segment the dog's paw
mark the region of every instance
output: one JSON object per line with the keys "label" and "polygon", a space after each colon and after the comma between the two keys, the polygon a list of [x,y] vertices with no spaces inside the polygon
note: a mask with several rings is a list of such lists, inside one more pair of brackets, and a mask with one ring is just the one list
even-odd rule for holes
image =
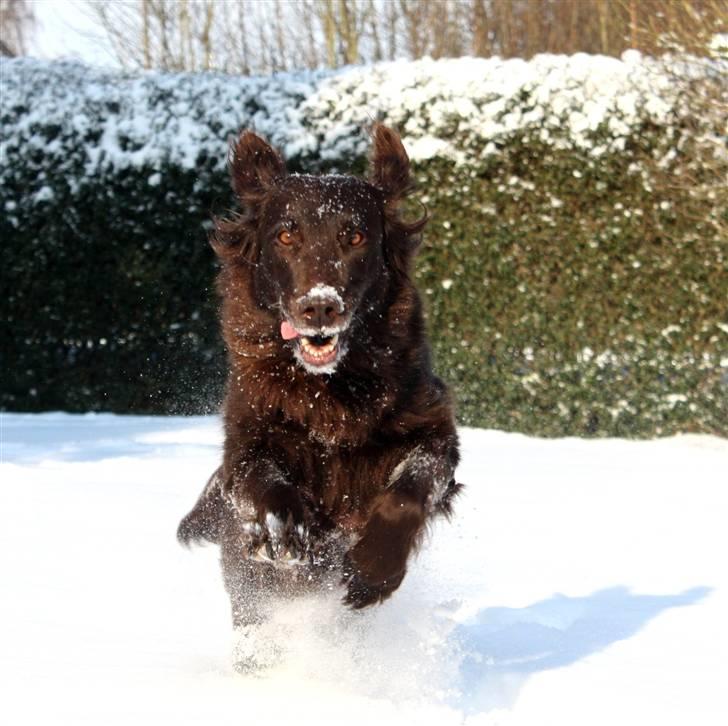
{"label": "dog's paw", "polygon": [[346,593],[343,598],[343,603],[353,609],[360,609],[383,602],[398,588],[406,573],[406,569],[396,573],[392,573],[389,577],[377,582],[368,580],[366,576],[353,561],[348,553],[344,559],[343,568],[342,584],[346,587]]}
{"label": "dog's paw", "polygon": [[348,589],[344,599],[345,604],[357,609],[383,601],[397,589],[405,576],[408,558],[423,524],[424,514],[422,507],[415,500],[389,491],[376,505],[359,540],[343,558],[343,582]]}
{"label": "dog's paw", "polygon": [[263,548],[259,551],[260,558],[287,564],[307,564],[310,558],[310,534],[308,528],[303,523],[295,524],[290,516],[285,522],[270,512],[266,517],[265,524],[263,528]]}
{"label": "dog's paw", "polygon": [[267,491],[258,508],[258,523],[261,545],[254,554],[255,558],[288,564],[304,564],[309,560],[310,544],[310,536],[303,504],[296,490],[287,485],[276,485]]}

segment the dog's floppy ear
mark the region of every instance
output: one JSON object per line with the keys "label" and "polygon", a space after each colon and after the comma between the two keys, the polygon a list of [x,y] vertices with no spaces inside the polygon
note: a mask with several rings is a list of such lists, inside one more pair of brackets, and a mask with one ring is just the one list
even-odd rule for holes
{"label": "dog's floppy ear", "polygon": [[217,255],[223,260],[245,259],[254,262],[256,251],[255,227],[261,203],[267,192],[276,181],[287,173],[283,160],[273,148],[263,139],[254,133],[246,130],[231,145],[228,158],[232,186],[242,207],[242,213],[234,215],[230,218],[218,218],[214,220],[215,228],[210,238],[210,242]]}
{"label": "dog's floppy ear", "polygon": [[253,204],[259,200],[276,179],[282,177],[287,173],[284,161],[274,149],[263,139],[251,131],[245,130],[241,134],[237,141],[231,145],[229,156],[229,164],[233,189],[241,201],[247,205]]}
{"label": "dog's floppy ear", "polygon": [[383,192],[386,204],[395,204],[412,190],[413,185],[411,180],[409,159],[398,134],[393,130],[381,124],[375,124],[372,130],[373,146],[371,155],[370,178],[371,184]]}
{"label": "dog's floppy ear", "polygon": [[384,251],[388,267],[397,275],[407,276],[411,260],[420,242],[420,234],[428,219],[426,209],[421,217],[410,222],[405,221],[401,218],[399,206],[400,201],[412,191],[414,185],[411,177],[409,159],[398,134],[392,129],[377,123],[373,129],[373,147],[371,157],[370,182],[383,193],[385,230]]}

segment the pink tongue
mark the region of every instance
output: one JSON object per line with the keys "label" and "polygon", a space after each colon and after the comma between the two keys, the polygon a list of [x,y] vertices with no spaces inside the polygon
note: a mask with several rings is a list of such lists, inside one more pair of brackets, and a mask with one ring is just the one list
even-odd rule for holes
{"label": "pink tongue", "polygon": [[284,320],[281,324],[281,334],[284,340],[288,340],[293,339],[299,336],[299,334],[291,324]]}

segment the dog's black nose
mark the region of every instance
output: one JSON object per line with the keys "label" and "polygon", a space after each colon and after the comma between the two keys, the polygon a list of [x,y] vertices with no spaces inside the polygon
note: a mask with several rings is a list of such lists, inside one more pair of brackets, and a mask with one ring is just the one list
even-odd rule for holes
{"label": "dog's black nose", "polygon": [[343,301],[338,295],[334,296],[325,296],[318,294],[314,295],[310,294],[300,298],[297,302],[296,317],[307,325],[315,328],[332,327],[338,324],[344,311],[344,306]]}
{"label": "dog's black nose", "polygon": [[329,300],[322,300],[320,301],[309,301],[307,305],[301,310],[300,315],[303,320],[310,325],[317,328],[334,326],[337,323],[341,312],[335,301]]}

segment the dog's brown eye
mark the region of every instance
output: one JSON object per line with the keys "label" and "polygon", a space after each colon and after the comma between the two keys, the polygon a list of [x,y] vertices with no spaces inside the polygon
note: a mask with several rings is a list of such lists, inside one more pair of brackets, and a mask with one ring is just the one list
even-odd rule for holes
{"label": "dog's brown eye", "polygon": [[360,231],[355,231],[352,235],[350,239],[350,244],[353,246],[360,246],[365,240],[364,236]]}
{"label": "dog's brown eye", "polygon": [[283,230],[278,234],[277,238],[279,242],[287,246],[292,244],[294,240],[293,235],[287,230]]}

